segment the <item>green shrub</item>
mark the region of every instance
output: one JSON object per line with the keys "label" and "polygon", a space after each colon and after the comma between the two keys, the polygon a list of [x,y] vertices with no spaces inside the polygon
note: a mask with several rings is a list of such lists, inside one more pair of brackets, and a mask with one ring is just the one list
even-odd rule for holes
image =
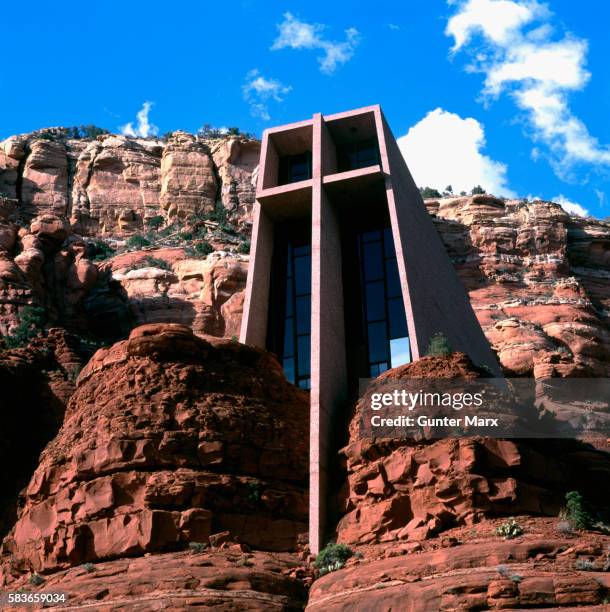
{"label": "green shrub", "polygon": [[77,138],[83,138],[94,139],[101,135],[105,135],[110,133],[108,129],[98,127],[91,124],[81,125],[77,128],[73,128],[73,130],[76,130],[78,134]]}
{"label": "green shrub", "polygon": [[318,554],[314,563],[315,567],[319,569],[321,575],[337,570],[342,568],[347,560],[353,555],[353,551],[347,546],[343,544],[331,543],[318,553]]}
{"label": "green shrub", "polygon": [[88,573],[91,573],[95,571],[95,567],[93,563],[87,562],[82,565],[83,569]]}
{"label": "green shrub", "polygon": [[206,241],[202,241],[195,244],[194,249],[196,253],[202,256],[206,256],[214,250],[212,246]]}
{"label": "green shrub", "polygon": [[471,195],[486,194],[486,190],[479,185],[476,185],[471,191]]}
{"label": "green shrub", "polygon": [[5,337],[5,342],[8,348],[16,348],[26,346],[30,340],[39,335],[44,329],[46,323],[47,317],[45,309],[39,306],[25,306],[20,314],[20,323],[12,334]]}
{"label": "green shrub", "polygon": [[189,549],[196,553],[200,553],[202,552],[207,548],[207,544],[199,542],[190,542],[188,546],[189,546]]}
{"label": "green shrub", "polygon": [[165,260],[157,258],[150,256],[146,256],[143,261],[147,267],[152,267],[161,269],[171,271],[172,269],[171,265]]}
{"label": "green shrub", "polygon": [[522,581],[523,579],[522,575],[514,574],[510,576],[510,580],[516,583],[518,583]]}
{"label": "green shrub", "polygon": [[42,585],[45,581],[45,580],[42,576],[35,572],[29,577],[29,583],[35,586],[39,586]]}
{"label": "green shrub", "polygon": [[220,200],[215,202],[215,207],[213,212],[209,214],[209,219],[217,222],[220,224],[225,223],[227,219],[226,216],[226,210],[222,201]]}
{"label": "green shrub", "polygon": [[257,504],[261,499],[261,487],[260,483],[256,482],[251,482],[247,484],[249,492],[248,491],[247,499],[250,503]]}
{"label": "green shrub", "polygon": [[449,355],[452,351],[451,347],[448,340],[445,335],[439,332],[433,335],[429,343],[426,353],[426,355],[430,356],[435,355]]}
{"label": "green shrub", "polygon": [[587,510],[586,511],[584,500],[581,494],[576,491],[571,491],[566,494],[566,505],[560,514],[561,518],[566,519],[575,529],[587,529],[593,527],[593,518]]}
{"label": "green shrub", "polygon": [[420,186],[419,190],[421,194],[422,198],[426,199],[427,198],[438,198],[442,197],[440,192],[436,189],[431,188],[426,186],[427,187],[421,188]]}
{"label": "green shrub", "polygon": [[90,260],[95,261],[102,261],[111,257],[114,256],[115,252],[109,245],[102,240],[94,240],[86,243],[86,250],[87,256]]}
{"label": "green shrub", "polygon": [[497,528],[495,530],[496,535],[503,537],[505,539],[512,539],[517,537],[523,534],[523,528],[517,523],[515,519],[511,517],[508,521],[504,523]]}
{"label": "green shrub", "polygon": [[143,236],[138,234],[131,236],[127,241],[127,248],[136,250],[150,245],[151,244],[149,240]]}
{"label": "green shrub", "polygon": [[164,224],[164,220],[163,216],[159,215],[154,215],[156,216],[151,217],[146,220],[146,224],[149,228],[154,229],[158,229]]}

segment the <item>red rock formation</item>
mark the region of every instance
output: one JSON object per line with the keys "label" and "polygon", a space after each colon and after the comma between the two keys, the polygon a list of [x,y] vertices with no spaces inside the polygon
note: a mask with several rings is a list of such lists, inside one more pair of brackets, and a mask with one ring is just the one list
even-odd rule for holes
{"label": "red rock formation", "polygon": [[315,581],[310,591],[307,612],[328,612],[352,610],[399,610],[407,612],[429,612],[435,610],[472,610],[501,609],[520,610],[534,608],[553,610],[566,608],[601,612],[607,610],[610,591],[610,575],[607,571],[610,537],[587,532],[569,535],[556,532],[556,520],[533,518],[518,516],[517,521],[524,530],[524,535],[511,540],[503,540],[493,532],[502,521],[489,521],[474,528],[453,529],[442,538],[420,543],[375,545],[355,548],[360,555],[347,561],[345,568],[328,574]]}
{"label": "red rock formation", "polygon": [[306,394],[287,383],[276,360],[266,353],[228,341],[214,345],[193,335],[188,327],[177,325],[149,325],[135,329],[128,340],[97,352],[81,374],[59,434],[46,448],[26,493],[16,526],[2,544],[3,574],[5,582],[25,571],[48,571],[92,561],[184,548],[191,542],[206,542],[211,533],[225,530],[245,544],[268,550],[294,550],[301,534],[306,530],[308,455],[308,406]]}
{"label": "red rock formation", "polygon": [[255,182],[256,177],[255,170],[258,166],[260,151],[260,143],[255,141],[233,138],[226,140],[222,140],[211,146],[211,152],[221,183],[221,197],[224,208],[227,212],[230,219],[241,225],[248,225],[251,220],[251,212],[254,204],[256,187]]}
{"label": "red rock formation", "polygon": [[[487,516],[526,513],[557,516],[563,504],[566,490],[577,489],[593,502],[608,505],[607,492],[599,489],[599,482],[610,480],[610,455],[570,440],[539,440],[517,441],[476,438],[445,439],[424,443],[408,439],[364,439],[360,437],[361,412],[370,404],[364,399],[358,402],[349,426],[350,440],[341,454],[345,457],[348,479],[342,495],[341,508],[343,516],[337,526],[337,541],[350,544],[425,539],[455,525],[473,524]],[[388,377],[423,378],[468,378],[479,375],[464,354],[456,354],[446,357],[428,357],[388,372],[378,380],[380,384]]]}
{"label": "red rock formation", "polygon": [[503,201],[490,196],[479,196],[427,201],[429,211],[436,216],[435,224],[459,273],[469,292],[474,309],[507,374],[521,376],[543,375],[566,376],[608,376],[610,357],[610,336],[608,330],[610,301],[608,264],[610,260],[610,226],[606,222],[569,216],[559,205],[546,202]]}
{"label": "red rock formation", "polygon": [[153,555],[132,559],[123,559],[78,567],[53,574],[43,584],[33,588],[27,584],[27,590],[66,592],[70,606],[86,606],[91,610],[124,610],[145,612],[160,608],[178,610],[194,608],[222,611],[296,612],[303,610],[306,602],[306,588],[301,579],[304,573],[296,554],[284,553],[244,552],[241,545],[230,545],[221,549],[209,549],[201,553],[182,552]]}
{"label": "red rock formation", "polygon": [[4,536],[15,522],[18,494],[27,483],[38,464],[38,457],[43,448],[54,436],[61,425],[67,403],[75,388],[74,382],[84,362],[90,356],[81,350],[78,339],[59,329],[51,329],[46,336],[34,339],[26,349],[0,350],[0,380],[2,416],[2,424],[0,428],[0,464],[5,467],[0,472],[0,539]]}
{"label": "red rock formation", "polygon": [[[120,284],[131,326],[161,322],[186,324],[197,333],[229,338],[239,335],[247,273],[247,258],[241,255],[222,252],[213,253],[204,259],[190,259],[182,247],[134,252],[118,256],[98,266],[102,272],[111,272],[113,281]],[[89,308],[94,309],[97,316],[105,317],[103,298],[89,302]],[[147,263],[151,259],[164,261],[166,265],[163,269]],[[110,302],[110,318],[114,309]]]}
{"label": "red rock formation", "polygon": [[232,219],[241,223],[249,221],[254,200],[254,187],[251,176],[258,162],[260,143],[237,137],[209,140],[178,131],[167,140],[129,138],[115,135],[103,135],[94,140],[73,140],[61,134],[61,129],[50,129],[43,132],[12,137],[0,143],[0,196],[18,200],[22,217],[28,221],[33,217],[48,214],[68,216],[74,231],[82,235],[99,236],[117,236],[142,231],[148,218],[161,214],[169,220],[213,211],[218,200]]}

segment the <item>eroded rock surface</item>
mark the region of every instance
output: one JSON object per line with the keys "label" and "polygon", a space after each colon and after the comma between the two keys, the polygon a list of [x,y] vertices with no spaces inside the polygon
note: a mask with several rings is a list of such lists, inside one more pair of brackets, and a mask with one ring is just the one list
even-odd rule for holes
{"label": "eroded rock surface", "polygon": [[[564,503],[567,490],[578,490],[593,503],[605,508],[608,503],[608,492],[599,488],[599,483],[610,481],[610,454],[573,440],[503,440],[483,438],[453,438],[419,443],[411,439],[369,439],[360,437],[361,411],[368,410],[369,403],[364,399],[357,404],[349,426],[349,443],[340,453],[345,457],[348,477],[340,501],[342,517],[337,526],[337,541],[349,544],[423,540],[456,525],[473,524],[488,516],[522,513],[557,516]],[[461,378],[479,375],[465,355],[457,353],[449,356],[426,357],[386,373],[383,377],[400,376],[408,378]]]}
{"label": "eroded rock surface", "polygon": [[104,610],[147,611],[154,609],[211,609],[221,611],[298,612],[306,605],[307,590],[300,578],[304,571],[296,554],[271,554],[259,551],[243,552],[238,544],[219,549],[209,549],[201,553],[181,552],[103,562],[62,571],[48,577],[44,584],[31,590],[58,591],[68,594],[68,604],[100,612]]}
{"label": "eroded rock surface", "polygon": [[195,336],[188,327],[177,325],[148,325],[133,330],[129,339],[97,352],[79,376],[77,389],[71,399],[61,431],[45,450],[25,494],[16,525],[2,546],[2,578],[6,582],[28,571],[47,572],[87,562],[186,548],[190,542],[206,542],[212,533],[226,531],[246,545],[265,550],[294,550],[306,529],[308,457],[308,404],[306,394],[286,382],[278,362],[268,354],[227,340],[214,344]]}
{"label": "eroded rock surface", "polygon": [[46,337],[35,338],[26,349],[0,350],[0,406],[2,410],[2,425],[0,429],[0,463],[4,466],[0,473],[0,538],[4,537],[15,522],[19,493],[27,484],[38,463],[39,454],[58,431],[62,423],[67,403],[75,388],[75,380],[83,364],[91,355],[80,346],[79,339],[60,329],[51,329]]}
{"label": "eroded rock surface", "polygon": [[610,341],[609,327],[610,295],[608,288],[610,256],[610,225],[606,222],[570,216],[558,205],[547,202],[504,201],[487,195],[427,201],[429,212],[436,216],[435,223],[460,276],[468,290],[474,310],[506,373],[513,376],[608,376]]}
{"label": "eroded rock surface", "polygon": [[344,569],[327,574],[314,582],[309,595],[308,612],[328,612],[354,610],[424,612],[435,610],[513,610],[536,609],[553,610],[574,609],[601,612],[607,610],[610,591],[609,553],[610,537],[590,532],[580,532],[567,535],[556,530],[556,520],[517,516],[516,520],[524,530],[524,535],[511,540],[504,540],[493,532],[504,521],[492,520],[471,528],[456,528],[433,540],[403,544],[391,543],[355,547],[360,556],[348,560]]}

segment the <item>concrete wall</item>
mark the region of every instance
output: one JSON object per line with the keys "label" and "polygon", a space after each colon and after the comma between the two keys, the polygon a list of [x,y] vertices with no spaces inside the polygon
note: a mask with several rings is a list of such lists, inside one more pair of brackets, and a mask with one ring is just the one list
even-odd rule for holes
{"label": "concrete wall", "polygon": [[314,131],[312,221],[312,301],[311,332],[310,467],[310,514],[309,537],[312,552],[316,552],[325,545],[329,467],[332,449],[331,435],[333,422],[340,409],[345,406],[347,387],[347,376],[345,346],[341,240],[338,216],[322,185],[321,169],[324,165],[324,151],[328,151],[328,133],[319,114],[314,119]]}
{"label": "concrete wall", "polygon": [[502,376],[501,370],[472,308],[468,295],[449,258],[396,142],[380,109],[378,109],[378,127],[383,170],[387,173],[386,190],[393,235],[398,258],[398,264],[414,360],[425,355],[431,337],[440,331],[447,337],[452,348],[467,353],[476,365],[486,365],[497,375]]}
{"label": "concrete wall", "polygon": [[[269,293],[275,222],[290,213],[300,220],[311,211],[312,226],[311,390],[310,479],[310,547],[314,554],[326,543],[326,524],[329,466],[331,461],[333,421],[346,399],[347,385],[341,243],[338,214],[323,184],[324,176],[336,172],[336,150],[322,115],[318,114],[310,121],[272,129],[283,145],[299,147],[298,128],[312,125],[312,181],[277,187],[278,153],[267,131],[264,135],[252,241],[252,246],[240,340],[244,343],[264,347],[266,343]],[[374,114],[382,168],[366,168],[335,176],[327,185],[340,183],[348,189],[359,189],[356,183],[344,179],[380,180],[384,182],[414,360],[424,355],[431,337],[438,332],[445,333],[454,349],[465,351],[478,365],[486,365],[501,376],[500,369],[471,307],[468,296],[451,263],[380,108],[376,106],[326,117],[335,121],[365,113]]]}
{"label": "concrete wall", "polygon": [[242,321],[240,333],[240,342],[262,348],[266,347],[268,313],[274,234],[274,228],[273,223],[262,207],[260,203],[256,202],[254,208],[254,218],[249,265]]}

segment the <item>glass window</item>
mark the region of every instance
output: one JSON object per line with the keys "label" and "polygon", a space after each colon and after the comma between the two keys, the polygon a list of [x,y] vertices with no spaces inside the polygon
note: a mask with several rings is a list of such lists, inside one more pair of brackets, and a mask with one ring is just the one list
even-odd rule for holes
{"label": "glass window", "polygon": [[278,176],[278,185],[297,182],[311,178],[311,152],[306,152],[301,154],[281,157],[279,161]]}
{"label": "glass window", "polygon": [[341,172],[370,166],[378,163],[379,159],[377,143],[375,139],[368,140],[352,143],[344,144],[337,147],[337,157],[338,171]]}
{"label": "glass window", "polygon": [[364,245],[364,280],[367,281],[382,279],[384,274],[383,267],[383,259],[382,255],[381,242],[372,242]]}
{"label": "glass window", "polygon": [[291,317],[285,320],[284,333],[284,353],[283,351],[284,357],[294,357],[294,319]]}
{"label": "glass window", "polygon": [[311,256],[303,256],[301,257],[295,257],[294,262],[296,290],[296,295],[305,295],[311,293]]}
{"label": "glass window", "polygon": [[358,243],[361,271],[362,297],[368,343],[368,361],[371,375],[377,375],[390,367],[410,361],[410,350],[405,312],[398,271],[397,261],[393,248],[391,229],[387,228],[381,231],[361,233]]}
{"label": "glass window", "polygon": [[388,365],[387,362],[383,362],[379,363],[371,364],[370,369],[370,376],[373,377],[377,377],[388,369]]}
{"label": "glass window", "polygon": [[298,372],[299,376],[304,375],[310,375],[310,344],[311,340],[309,335],[305,335],[297,337]]}
{"label": "glass window", "polygon": [[409,338],[405,336],[401,338],[397,338],[390,340],[390,353],[391,367],[395,367],[411,362],[411,356]]}
{"label": "glass window", "polygon": [[383,320],[386,318],[385,311],[385,306],[384,285],[383,281],[366,283],[365,289],[367,321],[374,321]]}
{"label": "glass window", "polygon": [[[310,366],[311,297],[311,245],[305,245],[296,246],[288,239],[286,247],[283,251],[286,255],[285,268],[286,276],[280,282],[285,281],[285,294],[284,311],[275,322],[275,340],[271,340],[273,347],[283,364],[287,378],[297,385],[301,379],[309,378]],[[276,269],[281,270],[285,262],[278,262]]]}
{"label": "glass window", "polygon": [[384,241],[384,247],[385,257],[391,258],[395,258],[396,254],[395,252],[394,245],[393,236],[391,228],[387,228],[383,231]]}
{"label": "glass window", "polygon": [[407,328],[404,304],[401,296],[397,298],[389,299],[387,303],[388,309],[390,334],[390,338],[399,338],[407,335]]}
{"label": "glass window", "polygon": [[286,285],[286,310],[285,315],[288,317],[294,316],[293,307],[293,282],[291,278],[288,278]]}
{"label": "glass window", "polygon": [[387,290],[388,298],[391,298],[401,296],[401,289],[398,271],[398,268],[396,259],[386,259],[385,263],[386,273]]}
{"label": "glass window", "polygon": [[297,334],[309,333],[311,328],[311,295],[304,295],[306,296],[301,296],[296,299],[296,305],[297,317],[296,315]]}
{"label": "glass window", "polygon": [[285,375],[288,380],[293,383],[295,382],[295,362],[294,358],[285,358],[283,361],[283,367]]}
{"label": "glass window", "polygon": [[302,389],[306,389],[307,390],[311,388],[311,382],[310,378],[303,378],[298,381],[298,387]]}
{"label": "glass window", "polygon": [[362,234],[362,238],[363,242],[381,241],[381,232],[379,231],[372,231],[370,232],[366,232]]}
{"label": "glass window", "polygon": [[366,141],[358,144],[357,150],[357,167],[361,168],[377,164],[377,156],[376,143],[373,141]]}
{"label": "glass window", "polygon": [[387,358],[388,351],[387,346],[387,338],[386,321],[379,321],[381,322],[369,323],[368,327],[369,361],[372,363],[382,361]]}

